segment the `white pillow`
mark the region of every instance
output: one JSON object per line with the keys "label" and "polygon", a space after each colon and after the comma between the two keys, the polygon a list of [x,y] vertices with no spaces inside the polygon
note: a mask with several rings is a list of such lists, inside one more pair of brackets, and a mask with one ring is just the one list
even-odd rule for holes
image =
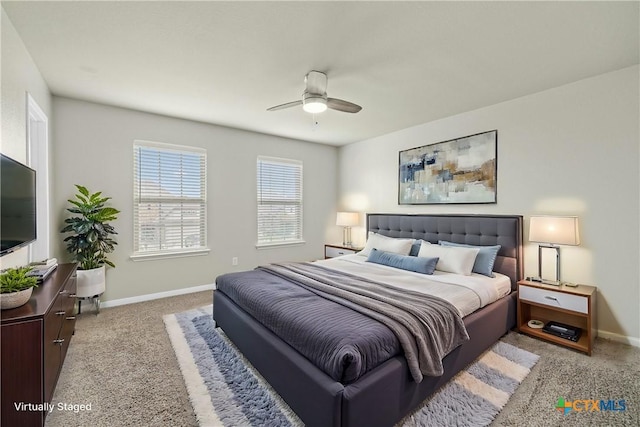
{"label": "white pillow", "polygon": [[470,275],[472,271],[476,257],[479,251],[479,248],[454,247],[450,247],[431,244],[421,244],[420,250],[417,257],[438,257],[439,260],[436,266],[436,270],[465,275]]}
{"label": "white pillow", "polygon": [[369,232],[368,238],[364,249],[357,254],[364,256],[369,256],[373,248],[375,248],[382,251],[396,253],[402,255],[408,255],[415,240],[413,239],[393,238],[381,235],[373,232]]}

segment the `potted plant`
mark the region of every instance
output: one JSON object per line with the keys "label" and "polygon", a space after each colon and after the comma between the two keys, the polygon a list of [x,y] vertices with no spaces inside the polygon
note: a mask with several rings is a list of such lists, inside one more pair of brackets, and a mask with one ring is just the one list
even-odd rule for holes
{"label": "potted plant", "polygon": [[115,267],[114,263],[107,259],[107,254],[113,252],[117,242],[110,237],[118,232],[107,222],[117,220],[117,215],[120,211],[112,207],[105,206],[110,197],[102,197],[102,192],[90,193],[84,186],[76,185],[78,192],[73,199],[68,200],[73,206],[66,210],[75,215],[65,220],[66,225],[60,233],[73,233],[64,239],[67,251],[72,255],[74,261],[78,262],[77,287],[76,297],[81,298],[91,298],[101,295],[105,289],[105,265]]}
{"label": "potted plant", "polygon": [[0,274],[0,308],[4,310],[18,307],[25,304],[30,298],[34,287],[37,287],[37,278],[27,274],[34,268],[30,266],[25,267],[9,268]]}

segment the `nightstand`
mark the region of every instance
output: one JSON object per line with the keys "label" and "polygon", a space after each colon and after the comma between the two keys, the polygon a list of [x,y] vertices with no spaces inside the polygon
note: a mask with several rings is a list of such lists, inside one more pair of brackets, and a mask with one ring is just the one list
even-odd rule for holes
{"label": "nightstand", "polygon": [[358,247],[348,247],[340,245],[329,244],[325,244],[324,254],[326,259],[349,254],[354,254],[362,250],[364,248]]}
{"label": "nightstand", "polygon": [[[555,286],[531,281],[521,280],[518,284],[517,323],[519,332],[586,353],[591,356],[594,339],[596,335],[596,312],[595,312],[597,288],[592,286],[580,285],[576,287],[569,287],[565,285]],[[545,322],[554,321],[580,328],[582,332],[578,341],[574,342],[529,326],[528,322],[533,319]]]}

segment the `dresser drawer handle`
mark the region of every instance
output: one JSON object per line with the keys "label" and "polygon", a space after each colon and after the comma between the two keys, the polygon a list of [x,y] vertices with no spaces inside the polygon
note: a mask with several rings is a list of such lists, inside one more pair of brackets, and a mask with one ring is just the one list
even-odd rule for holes
{"label": "dresser drawer handle", "polygon": [[70,294],[68,290],[63,290],[58,293],[61,295],[66,295],[70,298],[75,298],[77,294],[73,293]]}
{"label": "dresser drawer handle", "polygon": [[556,297],[549,296],[545,296],[546,299],[552,300],[557,302],[558,301]]}
{"label": "dresser drawer handle", "polygon": [[70,316],[65,319],[67,320],[75,320],[76,318],[76,316]]}
{"label": "dresser drawer handle", "polygon": [[60,316],[65,315],[66,311],[59,311],[55,313],[56,315]]}
{"label": "dresser drawer handle", "polygon": [[57,339],[53,340],[53,343],[56,344],[61,345],[63,344],[65,340],[63,339]]}

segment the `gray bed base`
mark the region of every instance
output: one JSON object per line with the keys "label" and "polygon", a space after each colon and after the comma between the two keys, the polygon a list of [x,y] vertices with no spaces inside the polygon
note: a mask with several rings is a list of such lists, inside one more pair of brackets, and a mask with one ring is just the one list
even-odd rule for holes
{"label": "gray bed base", "polygon": [[[514,293],[464,318],[470,339],[443,359],[445,373],[440,377],[426,377],[419,385],[412,380],[403,356],[395,356],[352,383],[344,385],[332,379],[239,307],[222,292],[215,291],[213,301],[215,322],[303,421],[306,425],[319,427],[392,426],[417,407],[422,401],[475,359],[515,326],[516,308]],[[367,229],[391,236],[421,238],[435,243],[440,240],[487,245],[502,244],[495,270],[512,277],[512,289],[522,277],[522,216],[369,214],[367,218]]]}

